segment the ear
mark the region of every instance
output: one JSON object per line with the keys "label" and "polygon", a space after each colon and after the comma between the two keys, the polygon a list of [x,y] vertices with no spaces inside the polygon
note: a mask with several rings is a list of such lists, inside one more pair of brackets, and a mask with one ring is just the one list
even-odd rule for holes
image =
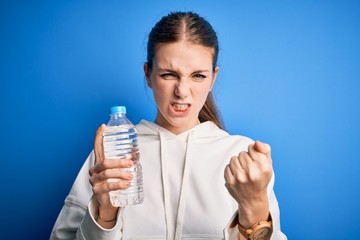
{"label": "ear", "polygon": [[146,78],[147,84],[149,88],[152,88],[151,80],[150,77],[151,73],[151,69],[149,69],[148,64],[149,63],[145,62],[143,67],[145,76]]}
{"label": "ear", "polygon": [[219,69],[218,65],[217,67],[216,65],[213,75],[214,73],[212,81],[210,88],[210,91],[212,91],[214,85],[216,80]]}

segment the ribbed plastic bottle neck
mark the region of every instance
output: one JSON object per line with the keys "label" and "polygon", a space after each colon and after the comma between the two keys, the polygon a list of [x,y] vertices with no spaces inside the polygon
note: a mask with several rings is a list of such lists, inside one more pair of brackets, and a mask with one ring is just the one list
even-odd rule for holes
{"label": "ribbed plastic bottle neck", "polygon": [[110,114],[111,119],[125,118],[126,117],[126,113],[112,113],[114,114]]}

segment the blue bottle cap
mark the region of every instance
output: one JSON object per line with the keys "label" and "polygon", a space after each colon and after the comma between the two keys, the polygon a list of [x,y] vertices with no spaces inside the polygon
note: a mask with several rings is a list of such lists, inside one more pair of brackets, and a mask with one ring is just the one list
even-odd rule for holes
{"label": "blue bottle cap", "polygon": [[124,106],[114,106],[110,108],[110,114],[114,114],[121,113],[126,114],[126,107]]}

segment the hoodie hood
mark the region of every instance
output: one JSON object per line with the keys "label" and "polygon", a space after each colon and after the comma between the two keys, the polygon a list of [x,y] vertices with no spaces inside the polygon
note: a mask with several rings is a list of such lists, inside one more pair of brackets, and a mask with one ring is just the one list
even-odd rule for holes
{"label": "hoodie hood", "polygon": [[156,123],[145,120],[141,120],[141,121],[136,127],[138,135],[152,135],[155,137],[160,137],[160,133],[165,135],[167,137],[176,137],[183,138],[188,136],[191,131],[192,135],[192,140],[196,142],[210,142],[220,138],[228,136],[229,134],[223,130],[218,127],[217,125],[210,121],[204,122],[196,126],[191,129],[177,135],[172,133],[166,129],[156,124]]}

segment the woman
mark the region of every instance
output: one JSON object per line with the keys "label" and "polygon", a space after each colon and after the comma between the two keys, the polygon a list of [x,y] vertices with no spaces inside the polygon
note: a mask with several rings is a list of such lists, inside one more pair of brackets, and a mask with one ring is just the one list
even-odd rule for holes
{"label": "woman", "polygon": [[[154,123],[143,119],[137,126],[143,171],[145,200],[142,204],[120,208],[112,206],[109,199],[109,191],[128,188],[132,175],[119,169],[133,166],[131,159],[108,160],[104,158],[102,140],[105,125],[100,126],[96,134],[94,148],[81,170],[67,198],[52,232],[51,239],[235,239],[287,239],[280,230],[279,208],[273,191],[274,177],[269,145],[241,136],[232,136],[224,131],[211,94],[219,69],[216,64],[218,53],[218,39],[212,27],[203,17],[191,12],[175,12],[163,17],[149,33],[147,62],[143,65],[148,87],[152,89],[157,107],[157,115]],[[107,183],[108,178],[120,178],[118,183]]]}

